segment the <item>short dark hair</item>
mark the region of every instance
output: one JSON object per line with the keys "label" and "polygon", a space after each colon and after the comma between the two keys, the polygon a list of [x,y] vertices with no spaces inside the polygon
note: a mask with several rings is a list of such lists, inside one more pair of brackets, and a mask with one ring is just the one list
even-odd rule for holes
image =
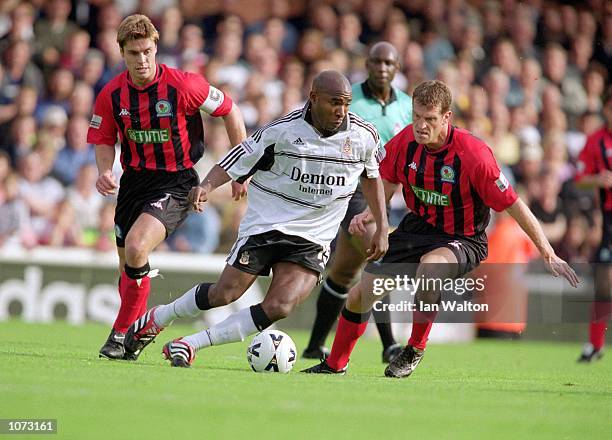
{"label": "short dark hair", "polygon": [[442,114],[450,110],[452,102],[452,94],[448,86],[444,82],[437,80],[429,80],[420,83],[415,89],[413,93],[413,100],[418,103],[427,107],[434,106],[439,106]]}
{"label": "short dark hair", "polygon": [[140,14],[132,14],[124,19],[119,26],[117,34],[117,42],[122,50],[127,41],[150,38],[156,45],[159,39],[159,33],[151,21],[147,16]]}

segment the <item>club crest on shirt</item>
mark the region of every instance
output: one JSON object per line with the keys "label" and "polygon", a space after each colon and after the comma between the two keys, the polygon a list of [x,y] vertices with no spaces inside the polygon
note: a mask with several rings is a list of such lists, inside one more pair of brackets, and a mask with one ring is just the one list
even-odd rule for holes
{"label": "club crest on shirt", "polygon": [[344,142],[342,152],[345,154],[350,155],[352,152],[351,141],[349,137],[347,137]]}
{"label": "club crest on shirt", "polygon": [[455,181],[455,172],[453,168],[447,165],[446,165],[441,168],[441,178],[442,182],[453,183],[454,185]]}
{"label": "club crest on shirt", "polygon": [[249,264],[250,256],[248,252],[249,251],[246,251],[242,252],[239,262],[239,263],[243,265],[247,265]]}
{"label": "club crest on shirt", "polygon": [[156,103],[155,108],[157,116],[158,117],[171,117],[172,115],[172,107],[170,103],[166,100],[161,100]]}

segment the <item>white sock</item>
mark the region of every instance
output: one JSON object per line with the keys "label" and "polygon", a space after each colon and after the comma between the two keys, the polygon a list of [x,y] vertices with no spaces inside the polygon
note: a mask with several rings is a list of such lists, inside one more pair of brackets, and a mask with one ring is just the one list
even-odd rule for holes
{"label": "white sock", "polygon": [[256,333],[258,329],[253,321],[249,307],[231,315],[224,320],[201,332],[181,338],[196,350],[213,345],[220,345],[234,342],[243,341],[246,336]]}
{"label": "white sock", "polygon": [[195,316],[202,311],[197,306],[195,296],[196,291],[199,285],[196,285],[177,299],[171,303],[166,305],[162,305],[157,308],[155,312],[155,323],[160,326],[165,327],[171,324],[174,319],[186,317],[191,317]]}

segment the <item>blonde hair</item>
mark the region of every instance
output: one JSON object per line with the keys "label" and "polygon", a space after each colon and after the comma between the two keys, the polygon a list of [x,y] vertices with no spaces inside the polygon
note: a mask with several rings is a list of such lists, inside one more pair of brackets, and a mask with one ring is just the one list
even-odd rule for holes
{"label": "blonde hair", "polygon": [[123,49],[124,45],[129,41],[140,39],[145,39],[150,38],[156,45],[159,39],[159,33],[151,21],[147,16],[140,14],[132,14],[124,19],[118,27],[117,37],[117,41],[121,49]]}
{"label": "blonde hair", "polygon": [[413,100],[426,107],[435,106],[439,106],[442,115],[450,110],[452,102],[452,95],[450,89],[444,82],[437,80],[429,80],[420,83],[415,89],[413,93]]}

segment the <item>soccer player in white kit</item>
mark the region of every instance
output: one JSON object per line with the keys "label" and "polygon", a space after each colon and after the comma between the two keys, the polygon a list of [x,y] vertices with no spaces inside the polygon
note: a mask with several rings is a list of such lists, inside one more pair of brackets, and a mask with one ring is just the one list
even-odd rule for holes
{"label": "soccer player in white kit", "polygon": [[368,254],[368,260],[376,260],[386,253],[388,228],[382,183],[377,170],[383,153],[376,128],[348,110],[352,95],[350,83],[340,72],[324,71],[314,79],[309,101],[303,109],[294,111],[260,129],[232,150],[214,167],[201,184],[190,191],[189,200],[199,212],[211,191],[231,180],[242,182],[251,177],[247,212],[241,224],[237,240],[229,254],[226,266],[217,283],[200,283],[172,303],[152,308],[129,328],[124,344],[135,352],[141,350],[175,319],[194,316],[202,311],[228,304],[240,298],[258,276],[273,273],[271,285],[263,301],[240,311],[204,331],[168,342],[162,352],[174,367],[190,367],[198,350],[205,347],[240,341],[290,314],[296,306],[306,299],[319,279],[329,256],[329,244],[333,239],[359,181],[366,199],[375,218],[376,229]]}

